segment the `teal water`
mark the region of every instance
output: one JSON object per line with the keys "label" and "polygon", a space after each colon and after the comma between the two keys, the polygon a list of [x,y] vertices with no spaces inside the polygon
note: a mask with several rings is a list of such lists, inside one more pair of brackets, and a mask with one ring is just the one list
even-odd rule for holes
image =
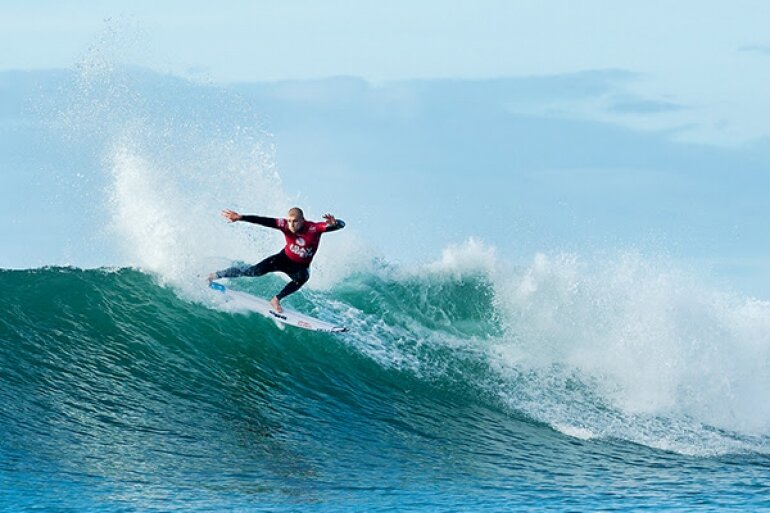
{"label": "teal water", "polygon": [[[351,276],[328,289],[304,291],[291,300],[294,308],[351,325],[351,333],[333,335],[278,328],[265,317],[224,312],[214,299],[162,284],[156,276],[131,269],[43,268],[0,272],[0,511],[579,511],[751,511],[770,510],[770,438],[762,408],[766,397],[695,394],[697,388],[732,386],[735,393],[766,383],[725,366],[719,383],[700,362],[693,362],[704,381],[682,373],[673,389],[660,385],[675,378],[661,365],[659,375],[649,376],[649,387],[673,391],[664,406],[653,407],[610,367],[592,368],[567,355],[551,338],[566,332],[544,331],[542,318],[548,310],[533,297],[529,304],[539,315],[510,306],[483,272],[409,274],[374,271]],[[236,281],[233,285],[261,294],[278,282]],[[611,316],[618,309],[608,306],[587,316],[596,324],[611,326],[613,322],[596,318],[596,312]],[[724,340],[739,367],[738,340]],[[750,343],[753,323],[741,331]],[[574,296],[573,311],[587,308]],[[571,329],[586,331],[573,316]]]}

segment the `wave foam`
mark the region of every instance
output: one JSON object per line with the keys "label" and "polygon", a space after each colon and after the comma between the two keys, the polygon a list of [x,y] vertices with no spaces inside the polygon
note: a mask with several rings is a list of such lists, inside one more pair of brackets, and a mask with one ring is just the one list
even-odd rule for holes
{"label": "wave foam", "polygon": [[[693,453],[734,450],[744,436],[770,436],[770,408],[764,398],[770,387],[770,378],[765,371],[770,360],[770,303],[709,290],[671,262],[648,260],[637,254],[626,254],[590,267],[571,254],[552,257],[537,255],[527,270],[498,284],[496,294],[508,332],[494,343],[489,353],[492,367],[507,381],[499,392],[510,405],[554,426],[577,425],[590,432]],[[670,432],[673,425],[679,435]]]}

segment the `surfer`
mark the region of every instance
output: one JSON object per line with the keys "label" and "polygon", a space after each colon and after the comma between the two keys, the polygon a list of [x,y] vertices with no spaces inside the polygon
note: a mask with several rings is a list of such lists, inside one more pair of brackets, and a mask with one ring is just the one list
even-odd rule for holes
{"label": "surfer", "polygon": [[289,210],[286,218],[272,218],[253,215],[242,215],[232,210],[224,210],[222,214],[229,222],[244,221],[279,230],[285,235],[286,246],[279,252],[250,267],[245,268],[233,267],[212,273],[208,277],[209,282],[221,278],[230,278],[242,276],[256,277],[273,272],[284,272],[291,280],[270,302],[276,312],[281,313],[283,310],[280,303],[282,299],[300,289],[310,278],[309,266],[317,250],[322,234],[338,230],[345,226],[345,222],[328,213],[323,216],[326,222],[314,222],[305,220],[302,209],[295,207]]}

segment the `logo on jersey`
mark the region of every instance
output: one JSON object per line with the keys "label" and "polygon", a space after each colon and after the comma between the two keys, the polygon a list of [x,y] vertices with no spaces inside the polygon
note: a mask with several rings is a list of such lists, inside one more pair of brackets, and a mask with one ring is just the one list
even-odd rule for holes
{"label": "logo on jersey", "polygon": [[314,253],[314,248],[305,248],[300,246],[296,244],[292,244],[289,248],[291,252],[295,254],[304,259],[308,259],[312,257]]}
{"label": "logo on jersey", "polygon": [[298,246],[305,246],[306,244],[305,240],[301,237],[297,237],[295,241]]}

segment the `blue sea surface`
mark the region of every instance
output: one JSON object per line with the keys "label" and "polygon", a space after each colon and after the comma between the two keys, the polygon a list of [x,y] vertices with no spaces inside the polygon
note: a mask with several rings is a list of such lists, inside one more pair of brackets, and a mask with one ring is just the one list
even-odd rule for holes
{"label": "blue sea surface", "polygon": [[[558,403],[568,396],[594,397],[598,386],[587,376],[573,375],[571,385],[558,384],[558,367],[501,373],[487,348],[510,335],[483,319],[491,285],[479,276],[435,276],[396,297],[389,293],[403,285],[380,276],[359,275],[314,298],[320,303],[335,298],[345,306],[315,307],[304,300],[298,305],[330,319],[343,320],[353,311],[369,319],[393,315],[405,322],[412,310],[424,308],[420,295],[446,313],[463,298],[474,299],[477,307],[455,312],[454,322],[464,323],[463,345],[449,325],[431,328],[429,341],[402,331],[376,341],[402,354],[402,364],[387,362],[369,343],[377,326],[361,324],[353,333],[324,334],[295,329],[280,330],[267,318],[218,310],[215,297],[189,302],[145,273],[129,269],[108,270],[44,269],[0,272],[3,290],[0,356],[3,414],[0,420],[0,508],[4,511],[508,511],[770,510],[767,437],[720,430],[693,419],[639,418],[659,445],[680,436],[678,450],[664,450],[635,441],[638,426],[623,426],[621,413],[601,404],[607,418],[561,419],[581,422],[594,436],[572,434],[533,415],[531,406],[517,407],[507,394],[532,395],[532,380]],[[687,438],[679,429],[711,433],[712,439]],[[603,436],[600,429],[620,435]]]}

